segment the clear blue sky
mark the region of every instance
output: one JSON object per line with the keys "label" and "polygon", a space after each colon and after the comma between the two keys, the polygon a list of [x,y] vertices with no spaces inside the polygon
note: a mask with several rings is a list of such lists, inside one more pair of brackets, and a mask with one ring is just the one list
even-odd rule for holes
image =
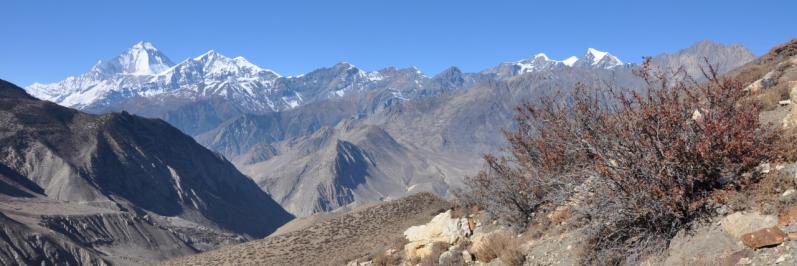
{"label": "clear blue sky", "polygon": [[609,51],[625,61],[636,62],[643,56],[678,50],[702,39],[710,39],[726,43],[742,43],[759,55],[775,45],[797,36],[797,0],[772,1],[639,1],[450,1],[435,0],[417,1],[216,1],[58,1],[2,0],[0,29],[0,77],[25,86],[33,82],[52,82],[87,71],[98,59],[111,58],[140,40],[150,41],[174,61],[178,62],[212,49],[229,56],[242,56],[263,67],[270,68],[284,75],[295,75],[342,61],[350,62],[363,69],[374,70],[388,66],[416,66],[428,74],[433,74],[454,64],[467,71],[477,71],[503,61],[518,60],[543,51],[556,60],[581,53],[588,47]]}

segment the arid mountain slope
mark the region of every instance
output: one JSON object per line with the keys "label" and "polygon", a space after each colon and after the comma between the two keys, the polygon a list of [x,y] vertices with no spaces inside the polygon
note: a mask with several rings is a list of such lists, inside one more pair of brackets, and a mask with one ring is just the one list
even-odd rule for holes
{"label": "arid mountain slope", "polygon": [[[16,238],[5,238],[6,244],[20,247],[3,259],[25,264],[43,259],[22,251],[46,245],[48,249],[74,254],[75,258],[48,256],[41,261],[48,263],[65,263],[69,260],[106,260],[132,263],[194,253],[226,243],[242,241],[245,237],[263,237],[292,218],[250,179],[237,171],[231,163],[196,143],[193,139],[160,120],[143,118],[125,113],[91,115],[35,99],[13,84],[0,80],[0,200],[0,210],[4,215],[3,221],[13,231],[5,232]],[[50,242],[29,242],[42,234]]]}
{"label": "arid mountain slope", "polygon": [[167,261],[161,265],[345,265],[348,261],[389,248],[397,241],[404,239],[402,234],[407,227],[425,223],[436,214],[450,207],[449,203],[431,194],[422,193],[395,200],[357,208],[344,213],[328,213],[305,217],[285,225],[285,231],[264,239],[227,247],[214,251]]}

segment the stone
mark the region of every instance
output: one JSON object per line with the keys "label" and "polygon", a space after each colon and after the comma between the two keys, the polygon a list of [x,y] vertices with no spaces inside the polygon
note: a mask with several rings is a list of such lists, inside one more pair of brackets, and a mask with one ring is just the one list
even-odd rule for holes
{"label": "stone", "polygon": [[745,234],[741,237],[743,243],[747,246],[754,249],[771,246],[778,245],[782,243],[788,239],[788,236],[783,231],[776,227],[771,227],[769,228],[763,229],[753,232]]}
{"label": "stone", "polygon": [[652,263],[652,265],[732,265],[741,258],[745,250],[752,251],[744,246],[737,238],[731,236],[720,228],[713,226],[698,227],[693,231],[684,230],[678,233],[671,241],[667,251],[668,255],[663,263]]}
{"label": "stone", "polygon": [[771,170],[771,165],[768,163],[761,163],[763,164],[759,165],[759,169],[760,173],[768,174]]}
{"label": "stone", "polygon": [[782,255],[777,258],[779,259],[776,259],[775,263],[777,263],[777,264],[785,262],[786,258],[786,255]]}
{"label": "stone", "polygon": [[772,227],[778,224],[778,218],[771,215],[765,215],[755,212],[737,212],[727,216],[720,221],[720,225],[723,231],[736,238],[740,238],[742,235],[762,229]]}
{"label": "stone", "polygon": [[463,260],[465,264],[469,264],[469,263],[473,262],[473,257],[471,253],[467,250],[463,250],[462,253]]}
{"label": "stone", "polygon": [[692,115],[692,119],[696,121],[698,121],[702,120],[703,116],[701,112],[698,110],[694,110],[693,114]]}
{"label": "stone", "polygon": [[447,243],[438,241],[436,242],[411,242],[405,245],[405,254],[407,260],[418,259],[427,257],[434,253],[435,245],[447,245]]}
{"label": "stone", "polygon": [[797,205],[793,205],[793,206],[781,211],[778,218],[778,226],[785,226],[791,224],[797,224]]}
{"label": "stone", "polygon": [[793,189],[788,189],[782,193],[779,198],[779,201],[785,203],[792,202],[796,197],[797,199],[797,190]]}
{"label": "stone", "polygon": [[797,240],[797,232],[790,232],[792,233],[788,233],[788,238],[793,241]]}
{"label": "stone", "polygon": [[449,250],[447,251],[442,253],[439,258],[438,260],[438,264],[441,265],[454,265],[459,263],[458,258],[456,258],[457,253],[459,253],[454,250]]}

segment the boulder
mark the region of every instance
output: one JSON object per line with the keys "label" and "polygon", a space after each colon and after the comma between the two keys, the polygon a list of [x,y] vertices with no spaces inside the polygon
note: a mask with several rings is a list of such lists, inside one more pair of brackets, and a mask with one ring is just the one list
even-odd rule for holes
{"label": "boulder", "polygon": [[448,245],[454,244],[459,240],[468,237],[471,233],[467,218],[452,218],[450,210],[434,217],[429,223],[422,225],[410,227],[404,233],[405,238],[410,242],[405,245],[405,251],[408,259],[417,258],[421,258],[427,256],[433,252],[434,244],[439,242]]}
{"label": "boulder", "polygon": [[422,225],[409,227],[404,233],[404,235],[408,241],[413,242],[421,241],[436,242],[445,242],[449,244],[453,244],[461,238],[469,236],[471,232],[466,218],[451,218],[451,211],[449,210],[434,217],[429,223]]}
{"label": "boulder", "polygon": [[755,212],[737,212],[723,218],[720,223],[722,230],[735,238],[740,238],[742,235],[762,229],[772,227],[778,224],[778,220],[775,216],[765,215]]}
{"label": "boulder", "polygon": [[438,264],[441,265],[460,265],[464,263],[464,261],[457,250],[449,250],[447,251],[442,253],[439,258],[438,260]]}
{"label": "boulder", "polygon": [[690,231],[684,230],[678,233],[671,241],[666,253],[667,255],[663,262],[657,263],[653,262],[648,265],[735,265],[741,258],[746,256],[751,250],[746,248],[737,238],[732,237],[717,226],[703,226]]}
{"label": "boulder", "polygon": [[743,243],[747,246],[754,249],[771,246],[778,245],[782,243],[788,239],[788,235],[781,230],[777,227],[771,227],[769,228],[763,229],[753,232],[745,234],[741,237]]}

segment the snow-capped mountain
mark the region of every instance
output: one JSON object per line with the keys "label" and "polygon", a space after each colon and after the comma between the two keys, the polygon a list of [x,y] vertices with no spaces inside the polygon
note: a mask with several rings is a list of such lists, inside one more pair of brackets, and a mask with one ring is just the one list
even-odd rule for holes
{"label": "snow-capped mountain", "polygon": [[174,65],[171,60],[154,47],[150,42],[140,42],[112,59],[98,61],[88,72],[78,76],[72,76],[58,83],[46,84],[35,83],[25,89],[31,94],[38,98],[55,102],[65,106],[80,108],[87,106],[104,97],[111,97],[115,91],[122,91],[126,88],[131,89],[139,86],[157,72],[164,71]]}
{"label": "snow-capped mountain", "polygon": [[144,75],[153,75],[164,71],[174,65],[170,59],[163,54],[149,42],[141,42],[134,44],[134,46],[118,56],[112,59],[104,61],[100,60],[91,70],[107,75],[121,74]]}
{"label": "snow-capped mountain", "polygon": [[571,56],[563,60],[556,60],[550,59],[545,53],[539,53],[530,58],[514,62],[510,62],[502,63],[495,67],[484,70],[480,73],[487,74],[494,74],[500,78],[508,78],[526,73],[570,67],[601,69],[611,69],[615,67],[625,65],[618,58],[607,52],[600,51],[593,48],[589,48],[581,57]]}
{"label": "snow-capped mountain", "polygon": [[25,89],[38,98],[55,102],[65,106],[86,110],[97,110],[112,106],[133,98],[142,97],[162,97],[166,96],[195,99],[213,96],[219,96],[240,101],[245,107],[254,111],[265,109],[273,109],[274,104],[264,99],[256,99],[271,87],[273,82],[281,76],[271,70],[259,68],[242,57],[228,58],[212,50],[198,57],[188,59],[176,65],[149,42],[140,42],[118,56],[108,60],[101,60],[86,73],[79,76],[70,77],[60,82],[49,84],[33,84]]}
{"label": "snow-capped mountain", "polygon": [[140,42],[118,56],[108,60],[101,60],[87,73],[50,84],[34,84],[26,88],[28,92],[39,98],[82,110],[101,112],[128,108],[132,105],[140,105],[145,102],[151,109],[153,104],[174,107],[179,104],[213,98],[232,100],[236,106],[246,112],[262,112],[287,110],[316,100],[345,97],[377,88],[386,88],[393,91],[397,98],[420,91],[428,78],[416,68],[399,69],[389,68],[377,71],[366,72],[345,61],[328,68],[323,68],[295,77],[283,77],[271,70],[261,68],[242,57],[229,58],[213,50],[199,56],[185,60],[175,65],[151,43]]}
{"label": "snow-capped mountain", "polygon": [[[264,112],[288,110],[317,100],[352,97],[383,92],[383,96],[373,96],[374,100],[382,102],[400,101],[432,95],[448,90],[440,80],[432,80],[416,68],[399,69],[390,67],[377,71],[364,71],[349,63],[344,62],[294,77],[282,77],[272,70],[261,68],[242,57],[229,58],[213,50],[175,64],[152,44],[148,42],[139,42],[116,57],[98,62],[87,73],[50,84],[33,84],[25,89],[34,96],[66,106],[88,111],[100,112],[124,110],[148,109],[149,115],[162,116],[164,111],[172,110],[184,104],[210,99],[230,100],[236,110],[244,112]],[[482,78],[477,75],[494,74],[499,78],[508,78],[526,73],[570,67],[608,69],[623,65],[620,60],[608,53],[589,48],[580,58],[573,56],[563,60],[552,60],[542,52],[528,59],[501,64],[477,74],[456,74],[464,80],[454,83],[471,84]],[[160,111],[151,112],[152,108]]]}
{"label": "snow-capped mountain", "polygon": [[573,66],[588,67],[608,69],[623,65],[623,62],[616,57],[612,55],[607,52],[600,51],[593,48],[588,48],[584,55],[576,61],[574,62]]}

